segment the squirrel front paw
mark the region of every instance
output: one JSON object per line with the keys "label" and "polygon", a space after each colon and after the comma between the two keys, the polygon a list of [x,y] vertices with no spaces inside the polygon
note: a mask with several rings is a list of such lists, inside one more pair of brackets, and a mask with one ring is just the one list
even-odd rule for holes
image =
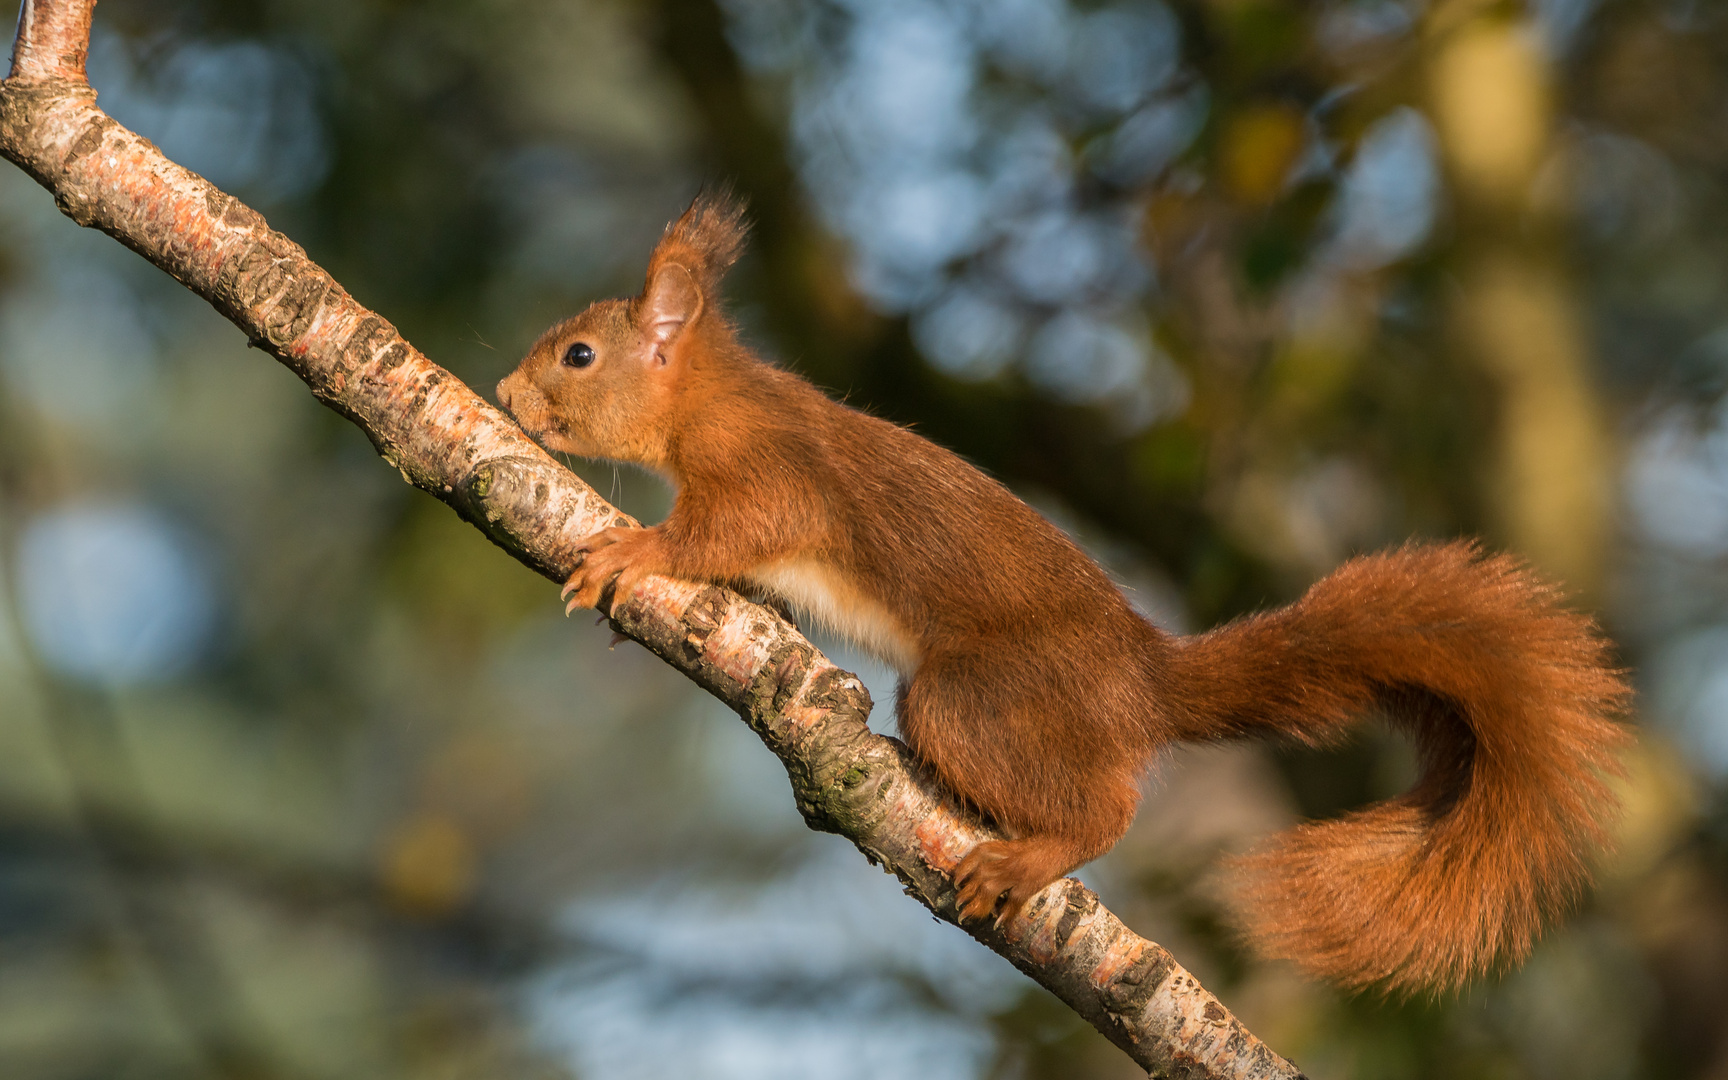
{"label": "squirrel front paw", "polygon": [[581,561],[561,590],[561,598],[567,599],[566,615],[579,608],[597,608],[608,583],[613,581],[611,609],[615,610],[627,601],[642,578],[653,571],[652,548],[658,534],[656,528],[609,527],[585,539],[577,549]]}

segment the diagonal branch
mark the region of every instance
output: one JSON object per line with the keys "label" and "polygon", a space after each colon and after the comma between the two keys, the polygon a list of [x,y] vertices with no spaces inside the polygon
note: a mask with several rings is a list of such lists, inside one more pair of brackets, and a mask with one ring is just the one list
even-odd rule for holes
{"label": "diagonal branch", "polygon": [[[174,162],[98,109],[83,64],[95,0],[24,0],[11,76],[0,84],[0,151],[54,194],[58,207],[79,224],[106,232],[188,286],[304,380],[318,399],[359,425],[407,481],[442,500],[529,567],[560,582],[574,567],[573,551],[583,537],[626,518],[529,440],[512,422],[408,344],[388,321],[358,304],[296,244],[270,229],[260,215]],[[901,879],[910,894],[947,922],[955,919],[950,873],[963,853],[991,834],[921,774],[901,743],[868,731],[869,698],[858,678],[838,669],[778,615],[723,588],[651,577],[612,622],[734,709],[786,766],[798,805],[811,828],[842,834]],[[1249,1032],[1161,947],[1133,933],[1076,880],[1065,879],[1047,887],[1007,929],[971,926],[966,930],[1057,995],[1153,1074],[1257,1080],[1301,1075]]]}

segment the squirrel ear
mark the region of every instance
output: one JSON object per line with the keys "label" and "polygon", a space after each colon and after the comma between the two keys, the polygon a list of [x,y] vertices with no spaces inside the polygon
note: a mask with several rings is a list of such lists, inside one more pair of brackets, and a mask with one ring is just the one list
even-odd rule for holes
{"label": "squirrel ear", "polygon": [[703,300],[696,280],[688,269],[676,263],[666,263],[654,269],[644,291],[640,325],[658,348],[673,342],[701,311]]}

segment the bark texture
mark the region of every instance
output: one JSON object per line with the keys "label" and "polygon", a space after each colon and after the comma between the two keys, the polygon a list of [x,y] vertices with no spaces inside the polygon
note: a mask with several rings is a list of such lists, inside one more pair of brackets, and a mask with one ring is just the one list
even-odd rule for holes
{"label": "bark texture", "polygon": [[[444,501],[517,558],[556,582],[569,576],[577,543],[607,525],[633,522],[547,455],[507,418],[407,343],[388,321],[357,303],[292,241],[270,229],[259,214],[165,157],[154,145],[101,113],[83,67],[94,0],[24,0],[11,76],[0,84],[0,150],[45,187],[74,222],[106,232],[182,282],[303,379],[320,400],[357,424],[407,481]],[[901,744],[868,731],[869,698],[859,679],[837,668],[777,614],[722,588],[651,577],[613,618],[614,628],[643,644],[734,709],[784,763],[800,810],[811,828],[841,834],[903,882],[907,892],[947,922],[955,919],[951,872],[964,853],[991,834],[922,773]],[[966,926],[967,932],[1056,994],[1155,1076],[1258,1079],[1301,1075],[1248,1031],[1164,949],[1132,932],[1077,881],[1065,878],[1049,887],[1008,927]]]}

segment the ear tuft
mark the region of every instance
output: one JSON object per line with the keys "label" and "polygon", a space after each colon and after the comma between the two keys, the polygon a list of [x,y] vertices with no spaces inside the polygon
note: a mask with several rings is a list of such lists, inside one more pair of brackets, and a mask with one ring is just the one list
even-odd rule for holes
{"label": "ear tuft", "polygon": [[[727,188],[703,191],[677,220],[668,225],[651,258],[641,303],[650,310],[654,305],[653,296],[664,271],[676,267],[694,294],[695,302],[688,310],[687,320],[692,320],[708,307],[716,307],[720,284],[725,272],[741,254],[748,228],[744,221],[745,203]],[[642,319],[645,327],[652,326],[652,316]]]}

